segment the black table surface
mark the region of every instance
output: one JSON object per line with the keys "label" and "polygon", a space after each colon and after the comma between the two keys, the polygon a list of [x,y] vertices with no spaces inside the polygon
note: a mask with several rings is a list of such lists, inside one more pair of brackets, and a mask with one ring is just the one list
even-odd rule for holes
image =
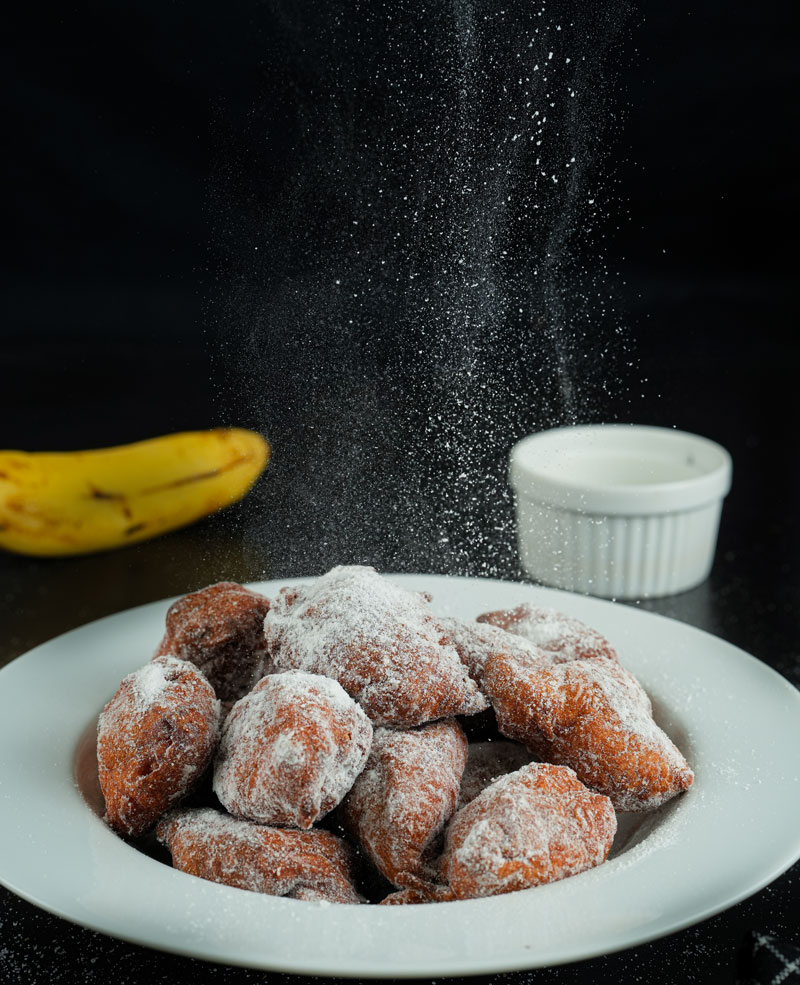
{"label": "black table surface", "polygon": [[[650,355],[666,395],[645,423],[678,423],[722,441],[732,453],[735,471],[733,487],[725,506],[714,568],[708,582],[677,596],[638,603],[641,607],[704,629],[750,652],[797,685],[800,681],[798,642],[800,531],[796,520],[797,464],[787,449],[784,429],[767,426],[769,421],[796,421],[793,382],[797,362],[781,357],[770,340],[758,347],[718,348],[696,341],[684,310],[682,346],[682,385],[669,400],[670,344]],[[274,473],[269,468],[252,495],[226,512],[148,543],[92,556],[53,560],[0,555],[1,665],[54,636],[98,617],[225,579],[247,581],[319,573],[338,562],[367,562],[383,570],[415,570],[449,574],[475,573],[431,543],[426,551],[418,544],[404,562],[394,546],[374,536],[366,549],[359,541],[320,537],[300,551],[293,539],[291,488],[278,454]],[[15,429],[6,428],[7,444],[33,448],[110,444],[112,432],[128,440],[145,435],[123,426],[138,407],[137,428],[151,433],[230,422],[214,419],[214,382],[209,375],[209,356],[202,344],[162,345],[155,360],[152,342],[93,339],[81,347],[50,342],[48,363],[42,366],[38,348],[18,344],[10,354],[16,362],[5,392],[6,411],[16,408]],[[11,983],[101,983],[111,978],[122,985],[198,980],[223,983],[266,981],[290,976],[205,963],[132,945],[66,922],[0,888],[0,981]],[[583,963],[496,977],[521,982],[735,982],[737,959],[751,932],[758,931],[800,942],[800,866],[796,865],[769,886],[723,913],[666,938]],[[484,517],[496,577],[523,579],[511,528]],[[104,383],[110,359],[119,368],[112,400]],[[194,389],[169,385],[178,375],[199,381]],[[729,301],[731,317],[747,320],[735,295]],[[685,390],[692,392],[691,415],[683,411]],[[130,369],[147,360],[147,378]],[[721,371],[705,388],[711,363]],[[662,317],[669,321],[676,311],[662,303]]]}

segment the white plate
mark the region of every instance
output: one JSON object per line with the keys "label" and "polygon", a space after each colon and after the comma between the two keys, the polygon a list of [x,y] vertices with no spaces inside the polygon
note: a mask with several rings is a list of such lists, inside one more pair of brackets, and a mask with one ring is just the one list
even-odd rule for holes
{"label": "white plate", "polygon": [[[416,575],[396,577],[404,586],[432,591],[437,612],[474,618],[479,612],[529,602],[559,607],[604,632],[652,696],[659,720],[685,753],[696,773],[695,787],[648,818],[605,865],[555,884],[491,899],[402,907],[338,906],[268,897],[200,880],[151,859],[116,837],[86,806],[74,782],[74,758],[79,739],[125,675],[148,660],[161,635],[167,601],[120,613],[66,634],[35,649],[0,672],[0,882],[48,911],[104,933],[156,948],[232,964],[314,975],[392,977],[463,975],[529,968],[578,960],[639,944],[706,918],[765,886],[800,857],[800,785],[796,755],[800,744],[800,693],[768,667],[727,643],[685,625],[629,607],[516,583]],[[270,595],[286,581],[252,586]]]}

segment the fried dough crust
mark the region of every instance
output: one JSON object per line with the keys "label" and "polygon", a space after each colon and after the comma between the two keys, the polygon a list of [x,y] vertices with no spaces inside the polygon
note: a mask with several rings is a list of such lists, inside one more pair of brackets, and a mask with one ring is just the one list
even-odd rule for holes
{"label": "fried dough crust", "polygon": [[587,789],[569,768],[546,764],[532,763],[499,779],[455,815],[447,828],[444,851],[440,863],[440,872],[456,899],[491,896],[520,890],[565,878],[600,864],[606,859],[616,832],[616,817],[609,799]]}
{"label": "fried dough crust", "polygon": [[167,809],[179,802],[189,791],[209,764],[218,740],[219,704],[210,685],[200,671],[190,663],[166,656],[156,659],[125,678],[99,718],[97,748],[99,781],[105,799],[107,823],[124,836],[137,837],[145,833]]}
{"label": "fried dough crust", "polygon": [[634,676],[613,660],[578,660],[568,663],[545,665],[523,664],[502,654],[488,662],[483,685],[494,707],[501,733],[524,744],[543,761],[570,766],[585,785],[609,796],[618,810],[639,811],[655,808],[692,785],[693,774],[682,754],[653,719],[651,702]]}
{"label": "fried dough crust", "polygon": [[437,839],[456,808],[467,751],[467,741],[457,722],[449,720],[427,725],[412,731],[396,731],[384,728],[376,729],[372,749],[365,769],[342,804],[342,816],[345,824],[381,873],[398,888],[426,889],[437,879],[433,863],[438,849]]}
{"label": "fried dough crust", "polygon": [[365,713],[335,680],[298,671],[290,671],[264,677],[251,692],[236,703],[225,721],[214,769],[214,790],[223,806],[235,816],[270,825],[308,828],[337,806],[364,767],[372,742],[373,728]]}
{"label": "fried dough crust", "polygon": [[361,903],[361,898],[353,886],[351,876],[351,851],[342,840],[324,830],[303,831],[274,828],[236,819],[209,808],[171,811],[157,826],[157,837],[172,853],[173,867],[201,878],[251,891],[306,900],[323,900],[336,903]]}
{"label": "fried dough crust", "polygon": [[169,654],[193,663],[203,671],[219,698],[224,702],[235,701],[245,694],[265,674],[266,647],[263,636],[263,622],[270,605],[268,598],[233,582],[221,582],[182,597],[171,605],[166,615],[166,631],[155,655]]}

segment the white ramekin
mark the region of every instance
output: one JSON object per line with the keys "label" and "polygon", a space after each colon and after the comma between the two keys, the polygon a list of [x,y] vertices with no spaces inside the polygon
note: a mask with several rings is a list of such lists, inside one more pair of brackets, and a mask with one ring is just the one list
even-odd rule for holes
{"label": "white ramekin", "polygon": [[689,433],[657,427],[617,424],[557,428],[532,435],[515,444],[510,457],[510,480],[516,499],[519,547],[523,568],[535,579],[556,587],[609,598],[642,598],[669,595],[694,587],[708,576],[713,560],[723,499],[730,487],[732,472],[731,455],[717,443]]}

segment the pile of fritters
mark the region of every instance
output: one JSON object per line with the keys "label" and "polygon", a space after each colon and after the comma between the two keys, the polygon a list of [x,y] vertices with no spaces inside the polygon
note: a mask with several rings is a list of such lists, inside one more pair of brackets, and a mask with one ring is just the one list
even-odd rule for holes
{"label": "pile of fritters", "polygon": [[[171,852],[174,867],[209,880],[275,896],[358,904],[368,897],[390,905],[484,897],[532,887],[578,873],[606,860],[617,828],[616,811],[652,810],[691,786],[694,775],[680,752],[653,720],[649,698],[600,633],[559,612],[532,606],[483,614],[473,623],[435,617],[426,596],[402,588],[366,566],[336,567],[313,583],[283,590],[272,600],[231,582],[214,585],[181,599],[168,610],[166,632],[153,660],[126,678],[99,718],[97,752],[108,825],[124,836],[137,839],[151,830]],[[204,781],[209,783],[208,807],[179,806]]]}

